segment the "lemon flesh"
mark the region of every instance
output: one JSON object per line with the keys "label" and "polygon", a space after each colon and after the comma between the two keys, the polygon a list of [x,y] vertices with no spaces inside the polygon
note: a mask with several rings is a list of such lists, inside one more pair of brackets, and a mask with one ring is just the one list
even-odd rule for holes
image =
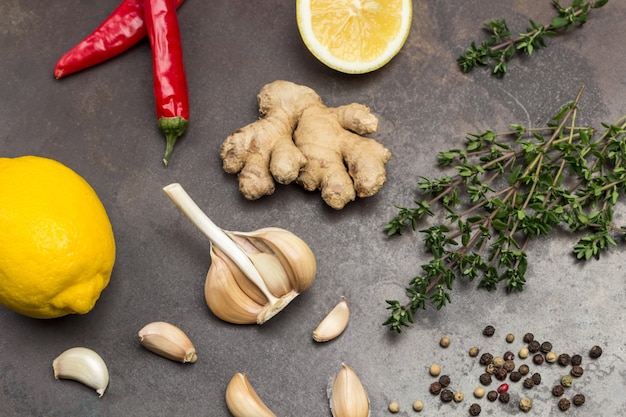
{"label": "lemon flesh", "polygon": [[0,254],[0,303],[14,311],[33,318],[53,318],[71,314],[84,314],[92,310],[103,289],[108,285],[115,260],[115,243],[111,224],[104,207],[92,187],[74,171],[57,161],[35,156],[26,156],[15,158],[0,158]]}
{"label": "lemon flesh", "polygon": [[380,68],[390,61],[402,48],[410,31],[412,16],[412,0],[297,0],[296,6],[297,24],[304,43],[314,56],[329,67],[342,72],[357,74],[370,72]]}

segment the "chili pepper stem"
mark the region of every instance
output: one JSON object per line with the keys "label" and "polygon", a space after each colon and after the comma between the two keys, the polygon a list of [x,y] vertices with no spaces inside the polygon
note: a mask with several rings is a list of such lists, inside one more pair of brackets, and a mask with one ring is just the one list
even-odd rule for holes
{"label": "chili pepper stem", "polygon": [[178,138],[183,134],[187,127],[188,121],[179,116],[180,117],[161,117],[158,121],[158,129],[166,135],[166,150],[163,158],[163,162],[167,167],[168,162]]}

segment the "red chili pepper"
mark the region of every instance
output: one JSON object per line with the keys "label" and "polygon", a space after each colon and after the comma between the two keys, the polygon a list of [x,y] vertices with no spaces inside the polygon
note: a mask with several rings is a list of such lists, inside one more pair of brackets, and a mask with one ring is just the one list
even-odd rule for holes
{"label": "red chili pepper", "polygon": [[[106,61],[122,53],[146,36],[144,0],[123,0],[121,4],[89,35],[60,58],[54,69],[54,76],[58,79]],[[175,7],[179,7],[185,0],[174,0]]]}
{"label": "red chili pepper", "polygon": [[184,66],[179,24],[173,0],[145,0],[144,6],[146,26],[152,50],[154,89],[158,122],[157,126],[166,135],[166,149],[163,161],[166,166],[177,139],[184,133],[188,124],[189,114],[188,93],[186,75]]}

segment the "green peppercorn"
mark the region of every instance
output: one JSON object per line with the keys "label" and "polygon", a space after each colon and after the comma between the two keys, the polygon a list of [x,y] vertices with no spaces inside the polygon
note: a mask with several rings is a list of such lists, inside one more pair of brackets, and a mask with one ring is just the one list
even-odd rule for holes
{"label": "green peppercorn", "polygon": [[569,409],[571,404],[569,400],[565,398],[561,398],[558,403],[558,407],[561,411],[565,411]]}
{"label": "green peppercorn", "polygon": [[573,398],[573,404],[576,406],[580,406],[584,404],[585,400],[585,396],[582,394],[575,394]]}
{"label": "green peppercorn", "polygon": [[485,327],[483,331],[483,335],[489,337],[493,336],[495,332],[495,328],[493,326],[489,325]]}
{"label": "green peppercorn", "polygon": [[472,416],[478,416],[481,412],[481,408],[479,404],[475,403],[474,403],[470,406],[469,410],[469,414]]}
{"label": "green peppercorn", "polygon": [[562,366],[566,366],[570,364],[571,358],[567,353],[563,353],[559,355],[557,359],[557,363]]}
{"label": "green peppercorn", "polygon": [[572,356],[570,362],[572,366],[576,366],[581,365],[582,361],[582,356],[578,354],[576,354]]}
{"label": "green peppercorn", "polygon": [[552,388],[552,392],[553,396],[558,397],[562,396],[564,393],[564,389],[563,385],[556,385]]}
{"label": "green peppercorn", "polygon": [[589,355],[592,359],[596,359],[600,357],[601,356],[603,352],[601,347],[597,346],[593,346],[590,350]]}
{"label": "green peppercorn", "polygon": [[521,399],[520,398],[519,406],[520,410],[521,410],[524,412],[529,412],[532,407],[532,400],[529,398],[525,397]]}
{"label": "green peppercorn", "polygon": [[571,387],[573,382],[573,379],[571,375],[566,375],[561,378],[561,385],[564,387]]}
{"label": "green peppercorn", "polygon": [[573,366],[570,372],[570,374],[574,377],[579,377],[583,375],[584,371],[582,367],[578,365],[577,366]]}

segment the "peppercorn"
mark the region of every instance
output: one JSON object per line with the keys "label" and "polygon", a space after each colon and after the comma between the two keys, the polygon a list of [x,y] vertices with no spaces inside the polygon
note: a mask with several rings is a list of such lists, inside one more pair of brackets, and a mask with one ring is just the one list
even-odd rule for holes
{"label": "peppercorn", "polygon": [[512,382],[518,382],[521,380],[522,376],[522,374],[518,371],[514,371],[509,374],[509,377]]}
{"label": "peppercorn", "polygon": [[552,349],[552,345],[550,342],[546,341],[542,343],[540,347],[541,352],[546,353],[551,351]]}
{"label": "peppercorn", "polygon": [[545,354],[545,358],[546,362],[551,363],[553,363],[557,361],[558,356],[555,352],[551,351]]}
{"label": "peppercorn", "polygon": [[440,365],[436,364],[432,364],[429,369],[429,373],[433,376],[437,376],[441,373],[441,369]]}
{"label": "peppercorn", "polygon": [[539,352],[541,344],[537,341],[533,341],[529,343],[528,344],[528,348],[529,352],[534,353]]}
{"label": "peppercorn", "polygon": [[446,348],[450,346],[451,342],[450,338],[445,336],[440,339],[440,346],[444,348]]}
{"label": "peppercorn", "polygon": [[398,413],[400,408],[398,403],[396,402],[390,402],[388,406],[388,410],[392,413]]}
{"label": "peppercorn", "polygon": [[509,385],[505,383],[503,383],[497,388],[497,392],[500,394],[501,394],[508,391],[509,387]]}
{"label": "peppercorn", "polygon": [[485,394],[485,389],[481,386],[477,386],[479,387],[476,387],[473,393],[476,398],[482,398]]}
{"label": "peppercorn", "polygon": [[487,365],[485,369],[485,372],[489,374],[494,374],[496,372],[496,368],[494,364],[492,363],[488,365]]}
{"label": "peppercorn", "polygon": [[539,385],[541,383],[542,377],[541,379],[541,374],[537,373],[533,373],[535,374],[532,374],[531,379],[535,385]]}
{"label": "peppercorn", "polygon": [[580,406],[584,404],[585,400],[585,396],[582,394],[575,394],[573,398],[573,404],[576,406]]}
{"label": "peppercorn", "polygon": [[524,412],[529,412],[532,407],[532,400],[529,398],[525,397],[525,398],[520,399],[519,406],[520,410],[521,410]]}
{"label": "peppercorn", "polygon": [[503,366],[505,361],[503,357],[501,357],[497,356],[493,358],[493,365],[497,368],[499,368]]}
{"label": "peppercorn", "polygon": [[445,389],[441,391],[440,397],[442,402],[447,403],[451,402],[453,399],[454,395],[452,391],[448,389]]}
{"label": "peppercorn", "polygon": [[526,333],[523,338],[523,342],[525,343],[529,343],[533,341],[534,340],[534,336],[533,333]]}
{"label": "peppercorn", "polygon": [[529,349],[525,347],[519,350],[518,355],[521,359],[526,359],[529,355]]}
{"label": "peppercorn", "polygon": [[498,398],[500,402],[505,404],[509,402],[510,398],[510,394],[507,392],[503,392],[501,393],[500,393]]}
{"label": "peppercorn", "polygon": [[603,353],[602,348],[596,345],[597,346],[593,346],[590,350],[589,355],[592,359],[596,359],[599,358],[602,354]]}
{"label": "peppercorn", "polygon": [[430,393],[434,395],[439,395],[442,389],[441,384],[438,382],[432,382],[430,386]]}
{"label": "peppercorn", "polygon": [[451,381],[449,376],[447,375],[443,375],[439,378],[439,382],[441,386],[441,387],[445,388],[445,387],[449,386],[449,385]]}
{"label": "peppercorn", "polygon": [[507,372],[511,372],[515,369],[516,365],[514,361],[512,360],[508,360],[504,363],[503,367]]}
{"label": "peppercorn", "polygon": [[535,385],[532,379],[533,378],[525,378],[523,382],[523,386],[528,389],[533,388]]}
{"label": "peppercorn", "polygon": [[514,352],[508,351],[503,354],[503,357],[505,361],[514,360],[515,356]]}
{"label": "peppercorn", "polygon": [[495,328],[493,326],[489,325],[485,327],[483,331],[483,335],[489,337],[493,336],[495,332]]}
{"label": "peppercorn", "polygon": [[423,410],[424,406],[423,402],[419,400],[416,400],[413,404],[412,406],[415,411],[419,412]]}
{"label": "peppercorn", "polygon": [[582,356],[578,354],[576,354],[572,356],[570,362],[572,366],[576,366],[581,365],[582,361]]}
{"label": "peppercorn", "polygon": [[563,385],[555,385],[552,389],[552,393],[555,397],[559,397],[564,394],[564,389]]}
{"label": "peppercorn", "polygon": [[572,383],[573,383],[573,379],[571,375],[566,375],[561,378],[561,385],[564,387],[571,387]]}
{"label": "peppercorn", "polygon": [[505,368],[499,368],[494,375],[497,380],[501,381],[505,380],[508,374],[508,373]]}
{"label": "peppercorn", "polygon": [[534,364],[539,365],[543,364],[544,360],[544,358],[542,354],[538,353],[534,355],[532,359]]}
{"label": "peppercorn", "polygon": [[464,396],[463,392],[459,391],[458,391],[454,393],[454,401],[458,403],[458,402],[462,402],[464,398]]}
{"label": "peppercorn", "polygon": [[566,366],[570,364],[571,358],[567,353],[563,353],[559,355],[557,359],[557,363],[562,366]]}
{"label": "peppercorn", "polygon": [[570,372],[570,374],[574,377],[579,377],[583,375],[584,371],[582,367],[578,365],[577,366],[573,366]]}
{"label": "peppercorn", "polygon": [[511,333],[508,333],[505,338],[506,342],[511,343],[513,343],[515,339],[515,335]]}
{"label": "peppercorn", "polygon": [[475,357],[479,355],[480,349],[478,347],[474,346],[469,349],[469,354],[471,357]]}
{"label": "peppercorn", "polygon": [[481,384],[486,386],[491,384],[492,380],[492,378],[490,374],[488,373],[484,373],[480,375],[479,380]]}
{"label": "peppercorn", "polygon": [[489,353],[483,353],[480,358],[480,363],[483,365],[487,365],[493,362],[493,355]]}
{"label": "peppercorn", "polygon": [[481,412],[481,408],[479,404],[475,403],[474,403],[470,406],[469,410],[469,414],[472,416],[478,416],[480,413]]}
{"label": "peppercorn", "polygon": [[487,399],[492,402],[493,402],[498,398],[498,394],[497,391],[493,390],[487,393]]}
{"label": "peppercorn", "polygon": [[571,404],[569,400],[566,398],[561,398],[558,403],[558,407],[561,411],[565,411],[569,409]]}
{"label": "peppercorn", "polygon": [[518,370],[521,374],[522,375],[526,375],[529,373],[530,369],[527,364],[522,364],[518,369]]}

